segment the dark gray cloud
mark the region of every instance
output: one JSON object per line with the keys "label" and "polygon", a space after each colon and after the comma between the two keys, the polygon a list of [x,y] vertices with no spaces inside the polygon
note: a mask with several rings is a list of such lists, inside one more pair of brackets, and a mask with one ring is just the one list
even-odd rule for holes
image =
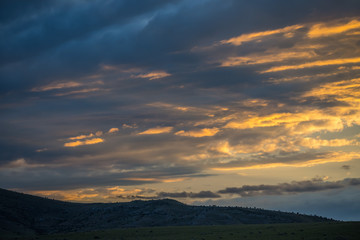
{"label": "dark gray cloud", "polygon": [[158,193],[157,197],[160,198],[220,198],[221,196],[217,194],[210,191],[201,191],[197,193],[189,192],[185,192],[185,191],[183,192],[176,193],[166,192],[162,192]]}
{"label": "dark gray cloud", "polygon": [[[234,36],[243,32],[262,31],[266,29],[283,27],[284,21],[289,25],[312,19],[314,13],[320,20],[322,15],[328,17],[336,11],[337,17],[344,15],[350,16],[356,14],[357,1],[339,4],[335,1],[303,1],[297,4],[280,1],[270,3],[262,0],[253,2],[237,1],[178,1],[164,1],[158,0],[150,3],[135,1],[107,1],[105,5],[102,1],[83,2],[63,1],[38,1],[33,4],[24,4],[24,8],[20,11],[17,4],[5,3],[2,10],[17,20],[6,22],[2,32],[3,37],[0,43],[2,67],[0,71],[2,91],[16,91],[52,80],[69,77],[80,76],[96,71],[99,64],[128,64],[153,68],[164,68],[171,72],[189,72],[199,68],[204,58],[188,52],[192,47],[203,44],[211,44],[215,41]],[[188,78],[203,82],[202,86],[218,86],[220,81],[214,81],[208,85],[195,75]],[[229,80],[232,85],[236,78],[232,77],[230,72]],[[13,71],[22,68],[21,72]],[[221,72],[214,73],[221,76]],[[252,82],[251,77],[248,82]]]}
{"label": "dark gray cloud", "polygon": [[118,196],[118,198],[123,199],[160,199],[167,198],[184,199],[188,198],[192,199],[211,198],[220,198],[222,197],[218,194],[211,191],[207,191],[193,192],[188,192],[182,191],[184,192],[160,192],[155,195],[151,196],[135,195],[130,195],[126,196],[122,195]]}
{"label": "dark gray cloud", "polygon": [[357,221],[360,217],[360,207],[358,203],[360,199],[359,187],[349,187],[349,188],[329,190],[320,192],[305,192],[294,195],[274,195],[263,197],[264,196],[244,197],[240,197],[229,199],[211,199],[203,201],[198,200],[193,203],[196,205],[210,205],[229,206],[252,207],[258,207],[266,209],[278,210],[292,212],[299,212],[299,213],[322,216],[338,220],[349,221]]}
{"label": "dark gray cloud", "polygon": [[210,191],[201,191],[196,193],[183,191],[184,192],[159,192],[155,195],[151,196],[137,195],[122,195],[117,197],[124,199],[151,199],[174,198],[178,198],[182,199],[189,198],[207,198],[211,199],[222,198],[221,194],[222,195],[230,194],[239,195],[242,197],[267,196],[272,195],[279,195],[298,194],[310,192],[318,192],[330,190],[341,189],[345,189],[351,187],[355,187],[360,185],[360,178],[347,178],[342,180],[336,181],[325,181],[320,178],[313,178],[312,180],[300,181],[293,181],[289,183],[282,183],[274,185],[244,185],[241,187],[230,187],[220,190],[216,192]]}
{"label": "dark gray cloud", "polygon": [[315,178],[315,179],[304,181],[294,181],[290,183],[282,183],[275,185],[263,185],[265,184],[257,185],[245,185],[241,187],[233,187],[224,189],[217,192],[223,194],[234,194],[239,195],[243,197],[247,197],[263,195],[277,195],[298,193],[307,192],[314,192],[335,189],[342,189],[351,186],[356,186],[360,185],[360,178],[350,178],[339,181],[329,182],[331,181],[324,181],[321,179]]}
{"label": "dark gray cloud", "polygon": [[351,168],[351,166],[349,165],[344,165],[340,167],[345,170],[350,170]]}

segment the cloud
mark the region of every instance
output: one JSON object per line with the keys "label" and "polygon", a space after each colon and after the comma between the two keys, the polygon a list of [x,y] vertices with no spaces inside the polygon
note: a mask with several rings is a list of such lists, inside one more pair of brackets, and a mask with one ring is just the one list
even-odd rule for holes
{"label": "cloud", "polygon": [[128,128],[132,129],[133,128],[137,128],[136,124],[132,125],[127,124],[123,124],[122,127],[123,128],[127,129]]}
{"label": "cloud", "polygon": [[50,84],[46,86],[38,87],[32,89],[32,91],[36,92],[47,91],[60,89],[69,88],[77,87],[82,86],[82,84],[77,82],[69,81],[71,82],[54,83]]}
{"label": "cloud", "polygon": [[223,206],[253,207],[279,211],[292,212],[298,212],[303,214],[316,215],[346,221],[357,221],[360,216],[360,208],[358,203],[360,200],[360,194],[357,186],[347,187],[349,188],[328,190],[316,192],[306,192],[294,194],[280,195],[276,195],[245,197],[238,197],[227,199],[220,198],[216,200],[210,199],[203,201],[198,200],[192,203],[193,205],[202,206],[206,205],[210,206],[214,205]]}
{"label": "cloud", "polygon": [[306,192],[312,192],[328,190],[333,189],[342,189],[351,186],[356,186],[360,185],[360,178],[351,178],[333,182],[327,181],[323,181],[323,179],[315,178],[315,179],[304,181],[294,181],[290,183],[282,183],[275,185],[263,185],[265,184],[257,185],[245,185],[241,187],[235,187],[223,189],[218,191],[219,194],[234,194],[239,195],[243,197],[249,197],[263,195],[275,195],[290,194]]}
{"label": "cloud", "polygon": [[233,120],[228,122],[223,128],[238,129],[267,128],[272,127],[283,127],[291,130],[292,134],[303,134],[317,132],[322,130],[333,131],[337,131],[342,130],[344,126],[340,118],[329,114],[320,110],[304,110],[306,111],[291,113],[293,112],[272,113],[268,115],[259,116],[255,113],[241,121],[237,120]]}
{"label": "cloud", "polygon": [[157,194],[157,198],[220,198],[221,196],[217,194],[210,191],[201,191],[197,193],[189,192],[185,192],[186,191],[182,192],[175,193],[167,192],[161,192]]}
{"label": "cloud", "polygon": [[340,167],[345,170],[350,170],[351,166],[349,165],[344,165]]}
{"label": "cloud", "polygon": [[224,195],[238,195],[242,197],[247,197],[277,195],[281,195],[298,194],[310,192],[318,192],[337,189],[345,189],[351,187],[356,187],[360,185],[360,178],[349,178],[337,181],[326,181],[325,178],[314,178],[310,180],[300,181],[293,181],[289,183],[281,183],[274,185],[267,185],[263,184],[259,185],[244,185],[241,187],[229,187],[215,192],[211,191],[189,192],[184,191],[180,192],[159,192],[154,195],[153,192],[156,190],[136,188],[132,190],[127,190],[124,188],[119,186],[99,188],[87,188],[79,190],[59,191],[33,191],[30,193],[46,196],[54,196],[54,194],[62,194],[61,199],[71,201],[93,201],[96,199],[107,199],[107,201],[117,198],[124,199],[161,199],[165,198],[188,199],[224,199]]}
{"label": "cloud", "polygon": [[322,60],[295,65],[288,65],[272,67],[266,70],[260,72],[263,73],[277,72],[281,71],[294,70],[309,68],[319,67],[337,65],[360,63],[360,59],[359,57],[356,57],[352,58],[342,58],[336,59]]}
{"label": "cloud", "polygon": [[167,77],[172,75],[164,71],[154,71],[156,72],[152,72],[144,74],[137,75],[136,77],[144,78],[148,78],[149,80],[153,80],[162,78]]}
{"label": "cloud", "polygon": [[175,133],[175,135],[181,136],[194,137],[198,137],[196,138],[202,137],[213,136],[219,132],[220,130],[217,128],[203,128],[205,129],[193,130],[187,131],[181,130]]}
{"label": "cloud", "polygon": [[64,143],[64,147],[76,147],[84,145],[91,145],[100,143],[104,142],[104,139],[100,138],[90,138],[92,139],[88,139],[83,141],[77,141]]}
{"label": "cloud", "polygon": [[67,138],[70,140],[79,140],[87,138],[91,138],[95,135],[92,133],[91,133],[87,135],[81,135],[73,137]]}
{"label": "cloud", "polygon": [[317,149],[324,146],[333,147],[349,146],[354,145],[359,145],[359,144],[356,140],[338,139],[331,139],[331,140],[308,138],[302,138],[300,141],[299,145],[311,148]]}
{"label": "cloud", "polygon": [[356,19],[354,19],[349,22],[345,23],[335,24],[337,25],[329,25],[321,23],[320,24],[316,24],[312,26],[307,35],[311,38],[326,37],[346,32],[357,29],[358,31],[360,28],[360,22]]}
{"label": "cloud", "polygon": [[79,94],[91,93],[92,92],[102,91],[104,89],[96,88],[87,88],[85,89],[77,90],[65,92],[55,94],[55,96],[63,96]]}
{"label": "cloud", "polygon": [[212,168],[213,170],[220,171],[230,171],[247,170],[266,169],[270,168],[291,167],[295,167],[299,168],[306,167],[310,167],[323,164],[332,163],[348,162],[349,161],[360,158],[360,154],[356,152],[344,152],[338,151],[340,152],[314,153],[304,153],[300,152],[284,154],[283,156],[270,156],[264,157],[260,155],[258,160],[256,157],[250,161],[233,161],[226,164],[218,164],[218,166]]}
{"label": "cloud", "polygon": [[[125,194],[128,196],[130,196],[134,194],[138,194],[147,191],[136,188],[132,190],[117,186],[112,187],[104,187],[98,188],[98,187],[78,189],[72,190],[61,191],[57,190],[39,191],[35,190],[36,191],[29,191],[28,193],[49,198],[58,199],[64,201],[88,202],[111,202],[117,198],[122,198],[118,195]],[[132,199],[127,197],[126,199]]]}
{"label": "cloud", "polygon": [[112,128],[110,129],[109,129],[108,133],[114,133],[119,131],[119,129],[117,128]]}
{"label": "cloud", "polygon": [[156,128],[151,128],[137,134],[140,135],[148,135],[159,134],[168,133],[172,131],[173,129],[173,127],[154,127]]}
{"label": "cloud", "polygon": [[225,40],[223,40],[219,43],[224,44],[232,44],[236,46],[238,46],[246,42],[258,40],[260,40],[269,36],[277,34],[283,34],[287,36],[291,33],[299,29],[305,27],[302,25],[294,25],[292,26],[288,26],[283,28],[258,32],[251,33],[247,34],[243,34],[237,37],[235,37]]}
{"label": "cloud", "polygon": [[21,169],[34,168],[43,167],[46,165],[44,164],[30,163],[23,158],[21,158],[12,161],[0,167],[5,169],[7,168],[10,169]]}
{"label": "cloud", "polygon": [[236,66],[249,65],[264,64],[268,63],[281,62],[294,59],[309,59],[315,57],[316,55],[314,51],[283,51],[281,52],[277,52],[270,54],[260,54],[244,56],[236,57],[230,57],[222,62],[220,66],[227,67],[232,67]]}

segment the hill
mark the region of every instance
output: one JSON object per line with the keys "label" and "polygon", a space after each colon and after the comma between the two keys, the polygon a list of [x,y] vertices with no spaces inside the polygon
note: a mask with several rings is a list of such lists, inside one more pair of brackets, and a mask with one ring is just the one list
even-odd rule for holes
{"label": "hill", "polygon": [[323,222],[332,220],[320,217],[275,211],[264,210],[260,209],[236,207],[220,207],[190,206],[171,199],[140,201],[135,201],[124,203],[102,203],[86,204],[57,201],[21,193],[0,189],[0,233],[7,234],[15,233],[20,234],[43,234],[63,232],[89,231],[102,229],[159,226],[176,226],[209,225],[252,224],[279,223],[290,223]]}

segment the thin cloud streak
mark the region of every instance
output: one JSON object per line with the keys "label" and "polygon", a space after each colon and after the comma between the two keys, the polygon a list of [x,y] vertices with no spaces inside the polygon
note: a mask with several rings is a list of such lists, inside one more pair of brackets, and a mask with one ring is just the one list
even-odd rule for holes
{"label": "thin cloud streak", "polygon": [[325,66],[340,65],[349,64],[360,63],[360,58],[358,57],[354,57],[356,58],[346,58],[338,59],[322,60],[296,65],[290,65],[278,66],[270,68],[264,71],[259,72],[262,73],[267,73],[283,71],[291,70],[295,70],[309,68],[320,67]]}
{"label": "thin cloud streak", "polygon": [[101,138],[91,138],[93,139],[89,139],[82,141],[77,141],[64,143],[64,147],[76,147],[86,145],[91,145],[101,143],[105,141]]}
{"label": "thin cloud streak", "polygon": [[315,178],[315,179],[304,181],[294,181],[290,183],[282,183],[275,185],[245,185],[239,188],[235,187],[223,189],[218,191],[219,194],[234,194],[239,195],[243,197],[249,197],[263,195],[278,195],[299,193],[308,192],[314,192],[335,189],[340,189],[344,188],[348,186],[360,186],[360,178],[353,178],[336,181],[332,182],[328,181],[323,181],[323,179]]}

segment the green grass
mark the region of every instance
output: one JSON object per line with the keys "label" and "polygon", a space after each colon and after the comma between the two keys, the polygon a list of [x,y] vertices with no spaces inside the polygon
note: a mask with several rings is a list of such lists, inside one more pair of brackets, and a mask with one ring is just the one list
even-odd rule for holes
{"label": "green grass", "polygon": [[94,239],[111,240],[134,240],[138,239],[151,240],[228,240],[238,239],[253,240],[279,240],[283,239],[290,240],[313,240],[360,240],[360,222],[340,222],[338,223],[329,223],[275,224],[249,225],[212,226],[199,226],[167,227],[138,228],[122,229],[116,229],[96,231],[48,235],[31,236],[25,237],[20,236],[8,238],[10,239],[39,240],[90,240]]}

